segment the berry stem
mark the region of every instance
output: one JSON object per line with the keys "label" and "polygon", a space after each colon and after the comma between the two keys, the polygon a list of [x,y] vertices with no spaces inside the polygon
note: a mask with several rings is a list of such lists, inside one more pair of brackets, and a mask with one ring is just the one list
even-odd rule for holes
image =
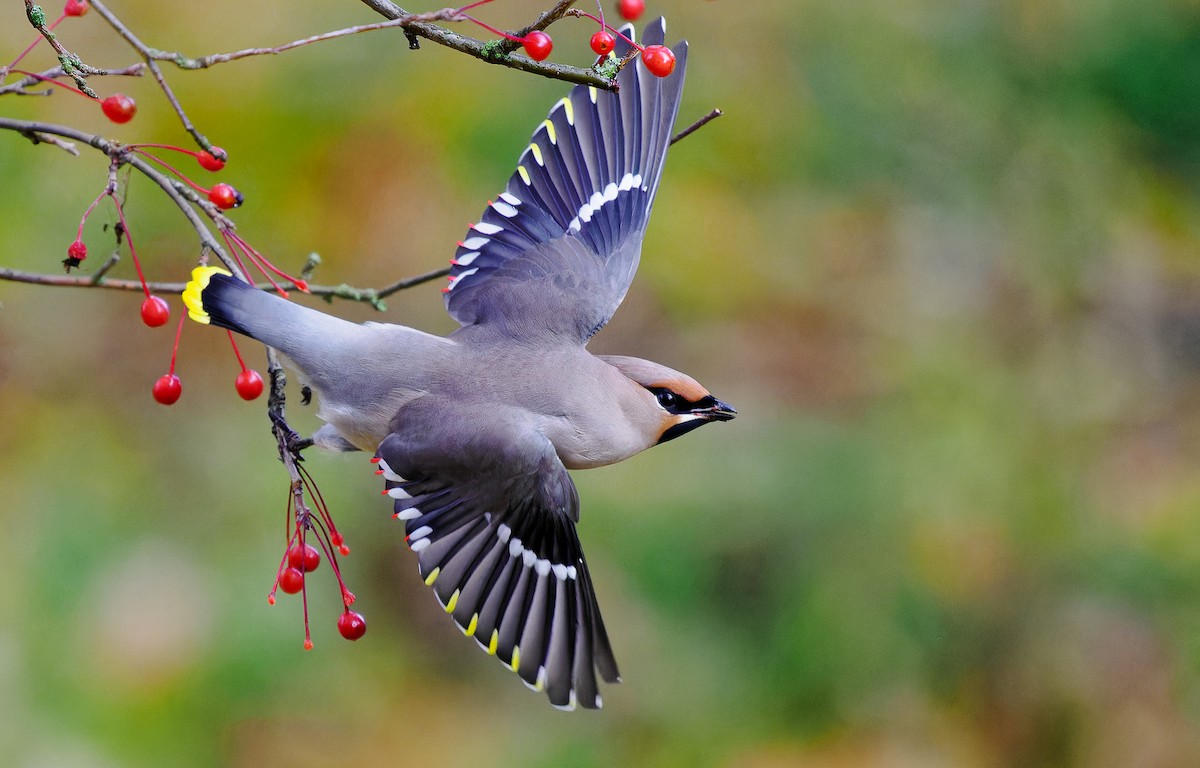
{"label": "berry stem", "polygon": [[221,237],[224,240],[230,255],[234,260],[238,266],[242,274],[245,275],[248,281],[250,278],[250,272],[242,260],[237,248],[230,236],[231,233],[226,230],[220,230]]}
{"label": "berry stem", "polygon": [[274,280],[263,265],[265,260],[256,250],[251,247],[239,236],[229,230],[221,230],[221,234],[234,257],[248,277],[249,273],[238,255],[238,250],[243,253],[282,297],[287,298],[290,294]]}
{"label": "berry stem", "polygon": [[[134,145],[130,147],[135,153],[152,161],[158,164],[173,174],[197,192],[207,195],[209,190],[197,184],[184,174],[174,167],[160,158],[150,153],[144,151],[139,147],[150,146],[163,146],[161,145]],[[166,147],[186,153],[188,151],[173,147]]]}
{"label": "berry stem", "polygon": [[233,349],[235,356],[242,371],[246,371],[247,369],[233,335],[232,331],[227,329],[228,337]]}
{"label": "berry stem", "polygon": [[[520,43],[524,42],[524,38],[514,36],[508,33],[502,31],[485,23],[470,15],[463,13],[462,17],[495,34],[512,41]],[[468,8],[473,6],[467,6]]]}
{"label": "berry stem", "polygon": [[83,233],[83,229],[87,220],[100,202],[105,196],[109,194],[109,190],[106,187],[87,208],[82,216],[77,232],[76,240],[82,240]]}
{"label": "berry stem", "polygon": [[143,290],[147,298],[151,295],[139,260],[136,254],[135,248],[132,240],[132,236],[124,216],[122,207],[113,190],[107,190],[107,193],[112,200],[118,214],[119,220],[130,251],[130,255],[134,263],[139,279],[142,284]]}
{"label": "berry stem", "polygon": [[[139,143],[135,144],[126,145],[126,147],[137,151],[148,148],[169,150],[197,157],[201,151],[195,151],[176,146],[157,143]],[[153,155],[142,153],[144,156],[156,159]]]}
{"label": "berry stem", "polygon": [[[311,636],[309,614],[307,596],[307,579],[301,591],[302,598],[303,614],[305,637],[304,646],[305,650],[311,650],[313,646]],[[286,550],[285,552],[285,562],[286,560]]]}
{"label": "berry stem", "polygon": [[344,539],[338,531],[319,488],[315,483],[306,469],[298,467],[299,472],[309,493],[313,498],[322,517],[329,530],[331,541],[337,546],[343,555],[349,554],[349,550],[344,543]]}
{"label": "berry stem", "polygon": [[178,324],[173,346],[171,359],[168,374],[173,375],[175,370],[178,350],[180,343],[181,335],[185,320],[187,316],[186,312],[182,313]]}
{"label": "berry stem", "polygon": [[281,278],[294,284],[297,289],[304,293],[309,293],[307,281],[295,277],[281,270],[252,246],[234,232],[230,231],[221,233],[234,242],[256,265],[266,278],[286,299],[288,292],[272,279],[268,272],[269,271]]}

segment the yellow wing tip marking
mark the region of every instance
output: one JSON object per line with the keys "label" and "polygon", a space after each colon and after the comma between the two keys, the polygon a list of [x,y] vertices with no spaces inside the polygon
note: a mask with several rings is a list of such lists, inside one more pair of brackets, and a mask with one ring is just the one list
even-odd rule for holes
{"label": "yellow wing tip marking", "polygon": [[545,126],[549,140],[552,145],[556,145],[557,140],[556,135],[556,130],[553,123],[550,119],[546,119],[543,124]]}
{"label": "yellow wing tip marking", "polygon": [[527,170],[524,166],[518,165],[518,171],[523,181],[526,185],[530,185],[530,177]]}
{"label": "yellow wing tip marking", "polygon": [[463,630],[465,635],[469,637],[474,636],[478,623],[479,617],[478,613],[474,613],[467,627]]}
{"label": "yellow wing tip marking", "polygon": [[568,125],[574,126],[573,106],[569,97],[564,97],[561,101]]}
{"label": "yellow wing tip marking", "polygon": [[429,574],[425,579],[424,582],[427,586],[432,586],[435,582],[440,574],[440,567],[435,567]]}
{"label": "yellow wing tip marking", "polygon": [[494,629],[487,649],[488,655],[495,655],[498,647],[498,629]]}
{"label": "yellow wing tip marking", "polygon": [[544,166],[544,162],[540,148],[536,143],[531,143],[529,148],[535,160],[539,166]]}
{"label": "yellow wing tip marking", "polygon": [[191,280],[186,284],[182,297],[190,318],[194,321],[203,324],[210,324],[210,318],[203,306],[202,294],[214,274],[232,275],[226,270],[221,268],[208,266],[199,266],[193,269]]}
{"label": "yellow wing tip marking", "polygon": [[460,594],[460,590],[456,589],[450,597],[445,606],[445,613],[452,613],[455,609]]}
{"label": "yellow wing tip marking", "polygon": [[518,646],[514,646],[512,656],[511,665],[510,665],[513,672],[517,672],[519,667],[519,658],[520,654]]}

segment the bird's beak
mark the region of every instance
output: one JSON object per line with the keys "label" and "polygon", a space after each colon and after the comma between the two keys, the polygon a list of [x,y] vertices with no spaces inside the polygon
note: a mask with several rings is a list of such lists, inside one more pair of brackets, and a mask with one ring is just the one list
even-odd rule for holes
{"label": "bird's beak", "polygon": [[692,413],[708,421],[725,421],[732,420],[737,414],[736,410],[730,405],[717,399],[713,404],[693,410]]}
{"label": "bird's beak", "polygon": [[729,405],[710,396],[705,398],[703,404],[673,417],[677,421],[666,429],[659,438],[658,444],[666,442],[687,433],[700,426],[715,421],[727,421],[733,419],[736,415],[736,410]]}

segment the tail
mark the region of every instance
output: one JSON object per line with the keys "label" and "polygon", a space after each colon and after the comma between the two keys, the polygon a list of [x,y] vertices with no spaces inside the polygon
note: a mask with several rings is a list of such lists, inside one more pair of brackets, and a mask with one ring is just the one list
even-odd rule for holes
{"label": "tail", "polygon": [[361,326],[294,303],[271,293],[260,290],[217,267],[196,267],[182,295],[189,317],[196,322],[228,329],[259,341],[282,352],[304,369],[309,360],[320,361],[342,342],[361,334]]}

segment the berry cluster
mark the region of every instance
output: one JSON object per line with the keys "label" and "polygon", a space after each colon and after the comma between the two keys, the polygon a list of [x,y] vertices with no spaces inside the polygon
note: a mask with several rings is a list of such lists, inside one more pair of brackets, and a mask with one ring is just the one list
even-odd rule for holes
{"label": "berry cluster", "polygon": [[[170,307],[164,299],[152,293],[145,277],[117,189],[116,181],[111,179],[105,188],[88,207],[81,218],[74,241],[69,244],[63,264],[68,271],[79,267],[87,257],[88,250],[83,238],[84,226],[103,199],[108,198],[116,210],[118,221],[116,228],[119,246],[123,240],[129,249],[144,295],[140,310],[141,319],[146,326],[154,328],[166,325],[170,319]],[[149,152],[147,148],[161,148],[192,155],[203,168],[212,171],[222,170],[228,156],[219,146],[202,151],[192,151],[168,145],[126,145],[127,150],[152,160],[170,171],[192,187],[205,191],[176,169]],[[156,380],[152,388],[152,398],[164,405],[172,405],[178,401],[182,393],[181,381],[175,372],[182,322],[182,316],[175,338],[169,371]],[[287,279],[302,290],[308,290],[304,280],[293,279],[279,270],[235,233],[227,228],[221,231],[235,256],[237,245],[269,279],[269,270]],[[241,370],[235,381],[235,389],[244,400],[254,400],[260,396],[264,388],[262,376],[256,371],[247,368],[230,333],[230,341]],[[233,206],[222,205],[226,195],[235,197],[239,203],[242,197],[228,184],[216,184],[208,193],[215,206],[220,209]],[[272,280],[282,294],[287,292]]]}
{"label": "berry cluster", "polygon": [[[307,591],[307,576],[318,569],[323,559],[327,559],[338,584],[343,606],[337,622],[338,632],[347,640],[358,640],[366,633],[366,624],[362,615],[350,609],[357,598],[345,585],[336,555],[349,556],[350,550],[334,523],[323,498],[308,472],[296,464],[298,481],[293,483],[288,505],[287,522],[289,534],[284,554],[277,571],[275,581],[268,596],[268,603],[275,605],[277,591],[302,595],[305,632],[304,646],[306,650],[313,648],[309,623]],[[316,548],[307,542],[310,535],[317,543]],[[309,498],[316,510],[309,506]]]}

